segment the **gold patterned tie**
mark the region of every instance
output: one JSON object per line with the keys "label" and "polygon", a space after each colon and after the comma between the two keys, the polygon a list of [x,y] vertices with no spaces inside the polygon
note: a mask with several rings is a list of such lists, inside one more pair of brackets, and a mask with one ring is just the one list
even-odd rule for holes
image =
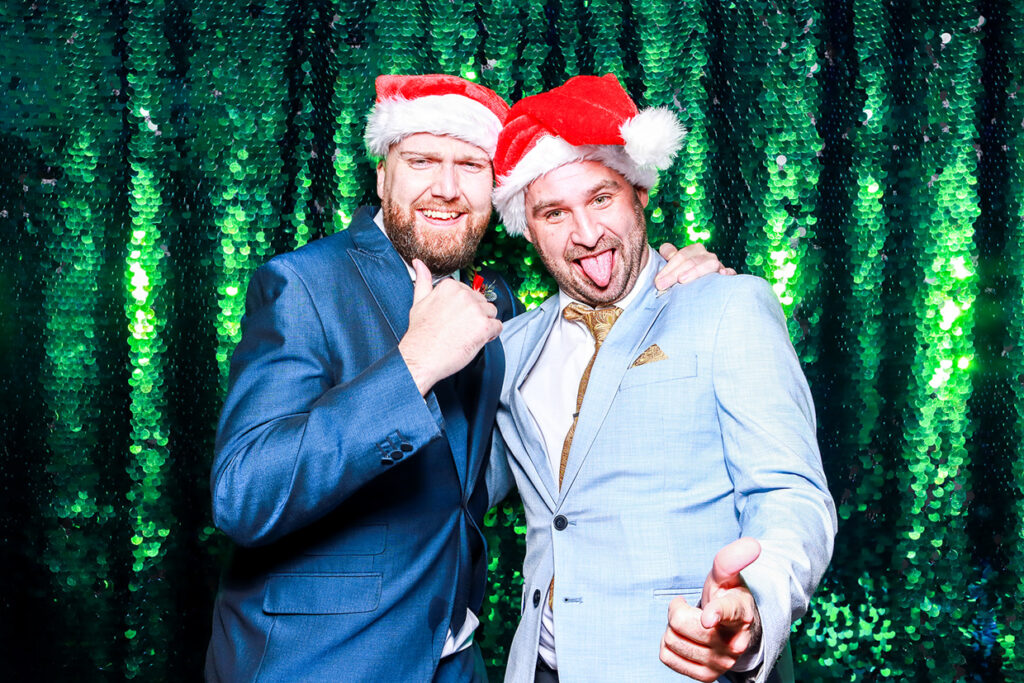
{"label": "gold patterned tie", "polygon": [[[590,374],[597,355],[610,330],[622,312],[622,308],[614,307],[599,309],[594,309],[578,303],[570,303],[563,311],[563,317],[570,322],[582,321],[595,338],[595,349],[582,375],[577,393],[576,406],[571,425],[564,440],[560,461],[559,474],[559,487],[561,487],[573,438]],[[554,577],[549,586],[548,605],[553,608],[553,591]]]}

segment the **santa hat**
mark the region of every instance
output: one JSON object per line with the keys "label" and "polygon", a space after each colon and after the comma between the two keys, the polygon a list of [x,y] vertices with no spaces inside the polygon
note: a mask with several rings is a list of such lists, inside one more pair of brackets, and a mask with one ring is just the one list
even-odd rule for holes
{"label": "santa hat", "polygon": [[668,168],[681,145],[684,131],[676,116],[664,107],[639,110],[613,74],[602,76],[576,76],[557,88],[523,99],[513,106],[499,137],[494,162],[497,185],[492,198],[508,232],[513,235],[521,235],[526,226],[524,201],[526,188],[533,180],[565,164],[585,160],[596,160],[620,173],[633,185],[647,189],[655,184],[659,170]]}
{"label": "santa hat", "polygon": [[429,75],[380,75],[375,82],[377,100],[369,116],[365,133],[365,142],[371,154],[378,158],[386,156],[390,146],[410,135],[418,133],[452,136],[481,148],[493,158],[498,135],[509,110],[507,103],[498,95],[488,88],[455,76],[433,74]]}

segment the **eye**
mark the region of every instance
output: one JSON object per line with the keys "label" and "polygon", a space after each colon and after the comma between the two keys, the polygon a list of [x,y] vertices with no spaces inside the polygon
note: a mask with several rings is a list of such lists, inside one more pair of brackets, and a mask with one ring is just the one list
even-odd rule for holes
{"label": "eye", "polygon": [[409,166],[415,169],[423,169],[429,167],[431,164],[431,160],[423,157],[411,157],[408,161]]}
{"label": "eye", "polygon": [[470,172],[475,173],[482,171],[486,166],[482,162],[474,161],[466,161],[461,163],[462,168]]}
{"label": "eye", "polygon": [[604,195],[599,195],[592,200],[592,203],[598,206],[601,206],[607,204],[611,201],[611,196],[606,194],[602,194]]}
{"label": "eye", "polygon": [[564,211],[560,209],[554,209],[549,211],[544,214],[545,219],[550,222],[555,222],[562,219],[564,216]]}

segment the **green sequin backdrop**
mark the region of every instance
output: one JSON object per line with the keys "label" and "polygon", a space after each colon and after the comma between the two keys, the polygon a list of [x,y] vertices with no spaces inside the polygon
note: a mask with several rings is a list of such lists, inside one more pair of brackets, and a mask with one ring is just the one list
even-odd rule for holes
{"label": "green sequin backdrop", "polygon": [[[250,273],[270,256],[343,228],[374,186],[361,135],[376,73],[453,72],[486,84],[510,100],[559,84],[570,74],[615,72],[639,102],[675,109],[689,130],[681,156],[661,181],[649,212],[652,237],[704,242],[728,264],[772,281],[815,394],[823,455],[841,526],[832,567],[793,636],[798,681],[1024,680],[1024,543],[1024,10],[1016,0],[835,0],[563,0],[344,2],[340,0],[6,0],[0,7],[0,514],[2,521],[0,651],[7,680],[194,680],[200,676],[217,578],[229,544],[210,524],[207,479],[214,431]],[[478,639],[494,672],[500,672],[518,611],[523,522],[512,504],[488,514],[492,574]],[[497,227],[482,247],[481,257],[509,273],[527,304],[543,299],[552,287],[528,249]]]}

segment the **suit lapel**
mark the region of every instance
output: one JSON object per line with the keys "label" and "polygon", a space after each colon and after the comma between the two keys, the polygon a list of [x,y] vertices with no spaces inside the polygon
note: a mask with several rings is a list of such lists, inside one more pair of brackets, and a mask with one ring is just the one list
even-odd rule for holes
{"label": "suit lapel", "polygon": [[373,208],[367,207],[358,212],[348,230],[356,246],[349,254],[372,296],[387,320],[396,339],[400,339],[408,328],[408,314],[413,302],[413,287],[406,266],[385,235],[373,221]]}
{"label": "suit lapel", "polygon": [[551,297],[542,304],[540,313],[534,317],[524,332],[521,350],[526,351],[525,361],[518,363],[519,369],[513,379],[510,406],[513,419],[519,434],[521,449],[516,449],[510,444],[510,449],[530,475],[531,481],[542,483],[538,488],[546,493],[547,502],[553,508],[558,496],[558,485],[550,466],[544,440],[530,411],[521,393],[522,385],[537,361],[544,344],[556,320],[559,309],[557,295]]}
{"label": "suit lapel", "polygon": [[466,488],[467,461],[468,457],[467,448],[469,439],[468,432],[468,426],[462,404],[456,391],[454,377],[450,376],[433,385],[432,392],[436,397],[444,419],[443,428],[449,443],[454,463],[462,488]]}
{"label": "suit lapel", "polygon": [[[367,206],[355,216],[348,230],[356,247],[348,252],[369,291],[386,319],[397,342],[407,332],[409,311],[413,302],[413,285],[404,262],[381,230],[373,221],[374,209]],[[466,481],[468,429],[464,411],[453,386],[453,378],[446,378],[433,387],[426,400],[435,401],[444,420],[441,426],[447,437],[455,466],[464,487]]]}
{"label": "suit lapel", "polygon": [[564,499],[588,455],[594,441],[603,424],[624,374],[642,347],[650,329],[669,301],[669,297],[657,297],[653,284],[653,275],[664,261],[659,258],[650,269],[650,279],[637,283],[636,287],[643,287],[637,299],[618,319],[601,348],[593,366],[568,457],[559,497],[559,502]]}

